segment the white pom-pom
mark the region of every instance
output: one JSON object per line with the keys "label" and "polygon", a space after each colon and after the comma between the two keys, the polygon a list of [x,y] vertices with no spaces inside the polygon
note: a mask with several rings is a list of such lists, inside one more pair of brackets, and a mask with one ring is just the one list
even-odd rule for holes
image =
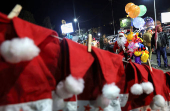
{"label": "white pom-pom", "polygon": [[24,38],[15,38],[10,41],[8,40],[3,42],[0,48],[1,53],[4,58],[7,62],[14,63],[18,63],[22,61],[27,61],[31,60],[39,54],[40,50],[34,43],[33,40],[26,37]]}
{"label": "white pom-pom", "polygon": [[83,92],[84,86],[84,80],[80,78],[78,79],[74,78],[73,76],[69,75],[66,79],[64,85],[65,83],[65,87],[66,89],[69,93],[77,95]]}
{"label": "white pom-pom", "polygon": [[102,88],[103,95],[107,98],[112,100],[113,99],[117,98],[119,96],[120,90],[115,84],[116,83],[111,83],[113,84],[108,84],[104,85],[103,90]]}
{"label": "white pom-pom", "polygon": [[155,97],[154,95],[153,101],[156,106],[161,107],[163,108],[165,105],[165,101],[164,97],[160,95],[156,95]]}
{"label": "white pom-pom", "polygon": [[131,90],[131,93],[135,95],[141,95],[143,92],[142,86],[141,85],[136,83],[136,84],[133,85],[130,90]]}
{"label": "white pom-pom", "polygon": [[64,108],[66,104],[65,104],[64,100],[60,98],[54,93],[52,94],[53,102],[53,110],[60,110]]}
{"label": "white pom-pom", "polygon": [[111,101],[102,95],[98,96],[98,98],[96,100],[96,102],[94,106],[96,107],[100,107],[104,109],[105,108],[109,105]]}
{"label": "white pom-pom", "polygon": [[154,88],[153,89],[153,84],[150,82],[143,82],[141,85],[143,89],[143,93],[144,92],[147,94],[149,94],[153,92]]}
{"label": "white pom-pom", "polygon": [[150,106],[153,111],[154,110],[160,110],[161,108],[155,105],[153,101],[150,103]]}
{"label": "white pom-pom", "polygon": [[61,82],[58,83],[60,84],[58,84],[56,89],[56,93],[60,98],[65,99],[70,98],[74,95],[72,94],[67,91],[66,90],[64,86],[64,84],[62,80]]}

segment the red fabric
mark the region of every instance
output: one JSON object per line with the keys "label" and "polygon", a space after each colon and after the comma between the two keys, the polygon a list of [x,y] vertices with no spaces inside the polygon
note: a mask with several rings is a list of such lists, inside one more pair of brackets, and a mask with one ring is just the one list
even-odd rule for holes
{"label": "red fabric", "polygon": [[124,65],[123,64],[122,60],[123,58],[122,56],[112,53],[111,53],[107,51],[103,50],[93,47],[92,50],[93,52],[94,50],[95,55],[96,55],[101,67],[104,77],[108,85],[109,84],[110,84],[114,82],[119,81],[118,79],[117,81],[117,77],[120,66]]}
{"label": "red fabric", "polygon": [[[149,105],[152,100],[152,99],[154,95],[154,93],[152,93],[148,95],[144,93],[143,94],[139,96],[133,95],[130,91],[130,89],[135,82],[139,83],[139,84],[143,82],[152,81],[151,77],[149,77],[149,73],[145,68],[144,66],[134,63],[131,63],[127,64],[127,66],[125,70],[126,70],[126,82],[125,93],[128,93],[129,91],[129,96],[128,101],[125,107],[122,108],[122,111],[127,111],[141,107]],[[137,77],[137,80],[135,80],[135,77]]]}
{"label": "red fabric", "polygon": [[170,101],[170,72],[166,72],[165,75],[166,84],[169,94],[169,96],[167,96]]}
{"label": "red fabric", "polygon": [[[120,48],[118,45],[117,41],[116,40],[114,47],[113,46],[113,51],[116,52],[116,50]],[[122,48],[121,51],[118,53],[123,56],[124,56],[124,52]],[[129,44],[127,41],[125,45],[124,44],[125,48],[126,50]]]}
{"label": "red fabric", "polygon": [[39,55],[32,60],[27,62],[21,62],[16,64],[12,64],[8,63],[0,56],[0,88],[0,105],[14,104],[26,102],[39,100],[42,99],[51,98],[51,91],[55,89],[56,85],[56,82],[54,76],[57,76],[57,66],[60,50],[59,40],[50,36],[53,34],[57,36],[57,33],[53,31],[33,24],[16,17],[11,20],[8,19],[6,15],[0,13],[0,45],[3,41],[8,40],[10,40],[15,37],[24,38],[22,37],[27,37],[31,38],[40,49],[41,51]]}
{"label": "red fabric", "polygon": [[122,56],[115,54],[93,47],[92,46],[92,51],[90,54],[87,50],[87,46],[84,46],[80,44],[74,42],[68,39],[64,39],[61,43],[61,67],[61,71],[62,77],[58,77],[60,78],[57,82],[57,83],[62,80],[63,80],[70,74],[71,74],[75,77],[83,77],[83,78],[85,82],[85,88],[82,94],[78,95],[78,100],[96,100],[97,97],[102,93],[102,89],[104,84],[107,83],[109,84],[114,82],[120,86],[122,88],[123,84],[120,84],[120,79],[123,83],[124,73],[123,67],[123,62],[119,62],[124,58]]}
{"label": "red fabric", "polygon": [[168,100],[169,102],[169,93],[168,89],[166,85],[166,78],[165,80],[166,76],[162,70],[157,70],[159,69],[152,68],[153,71],[151,73],[150,68],[150,67],[146,65],[144,65],[146,69],[147,69],[151,76],[153,82],[154,88],[154,94],[157,95],[159,94],[163,96],[166,101]]}

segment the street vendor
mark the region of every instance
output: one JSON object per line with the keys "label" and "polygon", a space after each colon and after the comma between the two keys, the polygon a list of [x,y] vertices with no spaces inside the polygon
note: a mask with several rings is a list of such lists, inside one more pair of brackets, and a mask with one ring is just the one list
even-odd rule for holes
{"label": "street vendor", "polygon": [[115,43],[113,50],[115,52],[123,56],[124,56],[124,54],[126,51],[129,43],[128,43],[126,38],[123,32],[119,32],[117,40]]}

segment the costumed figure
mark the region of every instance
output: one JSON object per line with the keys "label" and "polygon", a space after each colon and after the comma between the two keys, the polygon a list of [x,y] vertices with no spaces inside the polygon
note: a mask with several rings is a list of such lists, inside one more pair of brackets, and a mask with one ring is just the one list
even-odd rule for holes
{"label": "costumed figure", "polygon": [[114,46],[113,51],[123,56],[124,56],[124,54],[126,51],[129,44],[127,41],[127,40],[123,32],[120,32],[118,35],[117,41],[116,41]]}

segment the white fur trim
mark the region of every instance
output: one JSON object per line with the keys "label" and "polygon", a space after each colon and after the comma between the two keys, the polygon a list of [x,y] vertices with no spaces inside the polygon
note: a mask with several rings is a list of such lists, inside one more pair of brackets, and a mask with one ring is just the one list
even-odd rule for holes
{"label": "white fur trim", "polygon": [[34,43],[35,42],[31,39],[26,37],[24,38],[13,38],[13,39],[9,41],[9,40],[3,42],[0,48],[0,51],[2,55],[7,62],[14,63],[18,63],[22,61],[27,61],[31,60],[39,54],[40,50]]}
{"label": "white fur trim", "polygon": [[67,91],[73,94],[77,95],[83,92],[84,86],[84,80],[81,78],[77,78],[79,79],[72,77],[74,76],[70,75],[66,78],[64,85],[65,83],[65,87]]}
{"label": "white fur trim", "polygon": [[108,84],[104,85],[103,90],[102,88],[103,95],[107,98],[112,100],[113,99],[117,98],[119,96],[120,90],[115,84],[116,83],[111,83],[113,84]]}
{"label": "white fur trim", "polygon": [[105,108],[108,107],[111,101],[102,95],[98,96],[98,98],[96,100],[96,102],[94,106],[97,107]]}
{"label": "white fur trim", "polygon": [[65,104],[63,99],[59,98],[55,93],[56,92],[52,92],[53,103],[52,107],[53,105],[53,111],[55,111],[60,110],[64,108],[66,104]]}
{"label": "white fur trim", "polygon": [[141,95],[143,92],[142,86],[139,84],[137,83],[133,85],[130,90],[132,94],[137,95]]}
{"label": "white fur trim", "polygon": [[153,92],[154,88],[152,83],[150,82],[143,82],[142,84],[141,82],[142,89],[143,87],[143,92],[146,92],[144,93],[149,94]]}
{"label": "white fur trim", "polygon": [[156,95],[155,97],[154,95],[153,101],[156,106],[161,107],[163,108],[165,105],[165,101],[164,97],[160,95]]}
{"label": "white fur trim", "polygon": [[118,34],[124,36],[124,34],[122,33],[120,33]]}
{"label": "white fur trim", "polygon": [[56,93],[60,98],[65,99],[70,98],[74,95],[66,91],[65,87],[64,86],[64,82],[62,81],[60,82],[59,82],[56,88]]}
{"label": "white fur trim", "polygon": [[2,106],[0,106],[0,111],[22,111],[20,110],[27,111],[35,111],[35,107],[37,111],[52,111],[52,99],[43,99],[41,100],[36,101],[21,103],[17,104],[13,104]]}

